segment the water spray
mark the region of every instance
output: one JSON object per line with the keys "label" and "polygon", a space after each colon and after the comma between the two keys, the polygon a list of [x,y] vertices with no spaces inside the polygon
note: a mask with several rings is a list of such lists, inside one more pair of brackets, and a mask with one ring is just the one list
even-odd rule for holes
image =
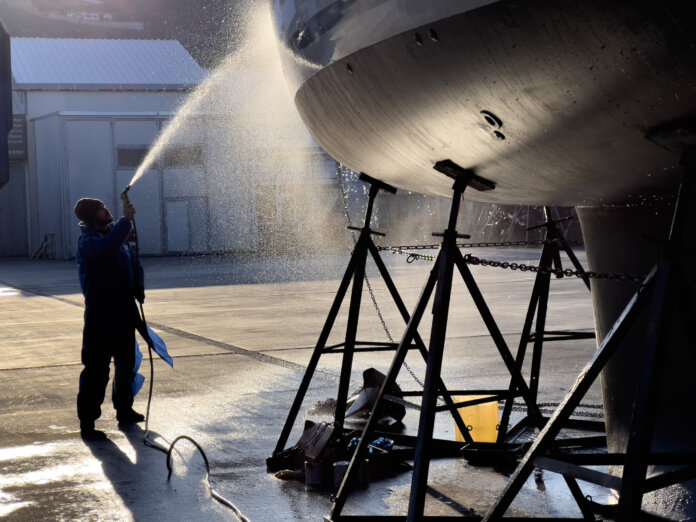
{"label": "water spray", "polygon": [[[259,130],[272,124],[276,128],[280,128],[295,140],[299,136],[305,136],[304,126],[295,112],[285,84],[281,79],[281,70],[275,41],[272,36],[270,9],[261,2],[253,2],[253,11],[247,18],[260,24],[252,27],[245,24],[248,44],[226,58],[184,101],[175,114],[166,124],[136,170],[132,178],[120,196],[124,203],[128,203],[129,190],[139,179],[153,171],[162,170],[158,167],[161,157],[167,148],[190,140],[188,123],[211,113],[220,114],[234,109],[234,102],[244,107],[244,112],[256,112],[266,119],[261,122],[256,121],[254,127],[246,126],[244,132],[237,132],[226,141],[239,143],[235,154],[245,153],[249,156],[234,157],[234,162],[243,163],[253,157],[254,162],[275,166],[276,158],[257,157],[256,152],[261,144],[267,144],[268,136]],[[244,75],[246,94],[238,99],[229,99],[223,87],[228,85],[230,75],[242,71],[257,71],[260,65],[268,65],[277,75],[278,82],[256,81],[249,75]],[[217,501],[234,511],[235,515],[242,521],[248,520],[233,504],[219,495],[212,487],[208,460],[200,445],[190,437],[181,435],[172,442],[167,453],[167,466],[171,474],[173,463],[172,451],[176,443],[186,441],[194,445],[201,454],[206,465],[206,486],[210,495]],[[206,167],[213,171],[226,172],[231,147],[225,147],[224,151],[228,156],[210,153]],[[258,172],[271,172],[273,168],[264,168]],[[303,147],[310,146],[307,137],[303,142]],[[137,249],[137,236],[133,222],[134,235]],[[266,39],[259,43],[259,37],[265,35]],[[278,122],[279,114],[285,118],[282,122]],[[227,183],[227,178],[216,181]],[[265,88],[259,92],[259,84]],[[153,380],[151,367],[151,390]],[[248,105],[253,103],[253,111]]]}

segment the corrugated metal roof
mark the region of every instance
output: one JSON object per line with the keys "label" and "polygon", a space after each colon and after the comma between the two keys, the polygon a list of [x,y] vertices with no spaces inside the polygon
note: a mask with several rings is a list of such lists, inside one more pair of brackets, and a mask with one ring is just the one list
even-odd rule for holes
{"label": "corrugated metal roof", "polygon": [[11,39],[11,54],[14,88],[20,90],[180,90],[194,87],[202,81],[205,73],[178,41],[168,40],[112,40],[90,39],[24,38],[16,37]]}

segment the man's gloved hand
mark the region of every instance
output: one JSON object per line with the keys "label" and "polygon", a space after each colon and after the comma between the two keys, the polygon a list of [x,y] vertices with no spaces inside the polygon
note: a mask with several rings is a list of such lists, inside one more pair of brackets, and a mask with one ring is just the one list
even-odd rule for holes
{"label": "man's gloved hand", "polygon": [[135,212],[135,208],[134,207],[130,201],[124,201],[123,210],[124,215],[128,220],[133,221]]}
{"label": "man's gloved hand", "polygon": [[142,304],[144,302],[145,298],[145,293],[144,286],[140,284],[136,284],[134,292],[134,295],[137,301]]}

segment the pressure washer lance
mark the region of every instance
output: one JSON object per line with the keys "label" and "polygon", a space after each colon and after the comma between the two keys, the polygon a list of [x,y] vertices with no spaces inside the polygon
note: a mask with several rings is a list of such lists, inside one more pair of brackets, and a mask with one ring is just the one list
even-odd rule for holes
{"label": "pressure washer lance", "polygon": [[[148,446],[163,452],[167,455],[168,480],[170,479],[173,469],[171,462],[171,457],[175,444],[181,440],[189,440],[201,454],[206,468],[205,483],[210,495],[219,502],[232,510],[241,522],[250,522],[234,504],[222,496],[213,489],[210,482],[210,467],[208,459],[201,446],[191,437],[184,435],[177,436],[170,444],[168,448],[154,440],[150,439],[149,424],[150,407],[153,393],[154,377],[154,367],[152,353],[152,341],[149,335],[143,307],[143,302],[138,300],[140,311],[140,319],[144,328],[141,333],[147,342],[150,367],[150,376],[149,391],[146,411],[144,443]],[[135,255],[133,262],[133,275],[137,274],[137,268],[139,257],[139,248],[136,224],[133,217],[131,234],[128,241],[134,247]],[[131,188],[130,183],[119,196],[125,205],[130,203],[128,193]]]}

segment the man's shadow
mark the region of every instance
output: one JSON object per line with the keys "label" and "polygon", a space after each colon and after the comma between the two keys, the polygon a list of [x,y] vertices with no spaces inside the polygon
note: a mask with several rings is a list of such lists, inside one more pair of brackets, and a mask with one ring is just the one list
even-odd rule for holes
{"label": "man's shadow", "polygon": [[[111,434],[116,441],[109,439],[101,441],[84,441],[85,445],[101,463],[105,476],[111,483],[115,492],[120,496],[126,509],[130,511],[134,520],[173,520],[192,519],[203,514],[211,515],[201,502],[201,481],[194,479],[181,483],[177,483],[176,490],[171,486],[166,466],[166,453],[147,446],[144,441],[145,432],[139,424],[119,428],[134,451],[132,457],[118,446],[127,443]],[[150,430],[148,438],[152,440],[163,439]]]}

